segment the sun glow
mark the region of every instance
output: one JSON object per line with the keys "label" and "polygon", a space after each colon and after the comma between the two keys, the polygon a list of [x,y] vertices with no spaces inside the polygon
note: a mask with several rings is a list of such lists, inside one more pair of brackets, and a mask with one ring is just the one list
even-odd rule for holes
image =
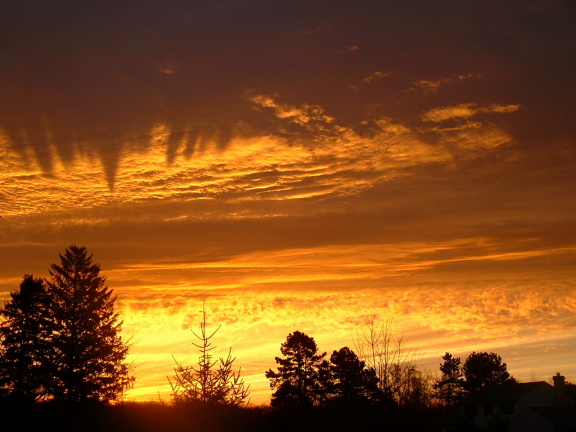
{"label": "sun glow", "polygon": [[[120,302],[126,334],[134,333],[142,342],[135,345],[134,362],[142,364],[142,378],[128,396],[137,399],[157,397],[152,390],[159,391],[162,398],[169,398],[169,388],[163,379],[173,365],[172,355],[183,361],[195,362],[190,330],[197,328],[201,303],[206,301],[211,326],[222,325],[217,344],[224,352],[231,346],[253,391],[252,400],[256,403],[266,402],[271,394],[262,373],[273,364],[273,359],[280,344],[288,333],[297,329],[315,336],[322,350],[330,351],[345,345],[353,347],[358,330],[374,317],[392,322],[418,352],[423,365],[433,371],[444,352],[466,353],[483,349],[509,353],[512,357],[523,354],[523,345],[527,344],[541,351],[544,359],[553,354],[544,353],[569,337],[575,337],[576,296],[566,295],[566,286],[550,284],[545,289],[536,286],[528,273],[524,279],[510,278],[504,287],[505,272],[498,281],[480,280],[464,289],[458,279],[449,284],[437,274],[445,265],[473,260],[487,265],[495,259],[510,262],[542,254],[489,253],[496,245],[483,239],[465,239],[451,245],[409,244],[386,248],[381,245],[345,246],[242,255],[224,262],[174,263],[139,265],[110,273],[110,279],[118,283],[135,271],[153,282],[148,273],[170,275],[179,281],[173,286],[144,286],[131,289],[122,284]],[[483,245],[472,258],[469,253],[456,259],[465,244]],[[549,254],[573,253],[567,250],[550,250]],[[421,260],[424,255],[437,256],[434,260]],[[203,284],[201,280],[220,281],[213,284]],[[568,377],[576,372],[566,367]],[[509,367],[514,373],[514,363],[510,360]],[[482,328],[481,334],[473,330]]]}

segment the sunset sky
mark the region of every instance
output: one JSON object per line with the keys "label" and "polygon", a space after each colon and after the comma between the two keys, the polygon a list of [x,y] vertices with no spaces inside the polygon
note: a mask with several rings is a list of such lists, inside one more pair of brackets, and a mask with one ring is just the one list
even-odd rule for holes
{"label": "sunset sky", "polygon": [[135,342],[130,355],[137,380],[127,399],[169,401],[174,359],[188,365],[197,361],[190,329],[198,328],[204,299],[210,324],[222,326],[214,341],[223,356],[231,346],[256,404],[269,401],[271,391],[263,372],[271,367],[287,334],[297,329],[315,338],[322,352],[354,345],[355,336],[371,316],[389,322],[418,353],[422,368],[435,372],[445,351],[464,358],[472,351],[496,351],[520,381],[547,380],[558,371],[576,383],[576,4],[571,0],[421,0],[273,0],[151,1],[3,0],[0,11],[0,302],[19,286],[24,274],[47,277],[50,265],[71,244],[87,247],[115,292],[124,334]]}

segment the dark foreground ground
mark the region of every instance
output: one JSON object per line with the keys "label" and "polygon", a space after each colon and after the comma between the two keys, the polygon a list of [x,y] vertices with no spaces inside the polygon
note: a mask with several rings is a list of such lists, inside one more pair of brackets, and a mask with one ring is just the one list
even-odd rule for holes
{"label": "dark foreground ground", "polygon": [[105,432],[192,432],[196,431],[219,432],[263,432],[271,431],[285,432],[328,431],[332,432],[347,431],[428,431],[432,414],[425,412],[412,412],[402,411],[388,407],[350,408],[342,407],[309,411],[273,411],[266,407],[241,408],[196,406],[176,406],[152,402],[141,403],[133,402],[125,402],[113,406],[45,403],[25,406],[6,403],[0,403],[0,431],[10,432],[14,431]]}

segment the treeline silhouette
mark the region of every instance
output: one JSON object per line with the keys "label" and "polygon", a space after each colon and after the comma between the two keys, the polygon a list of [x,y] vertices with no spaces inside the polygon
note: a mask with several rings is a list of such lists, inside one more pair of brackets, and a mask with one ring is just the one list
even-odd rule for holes
{"label": "treeline silhouette", "polygon": [[199,354],[197,364],[185,365],[175,359],[174,375],[169,379],[173,392],[171,402],[127,402],[122,400],[123,394],[134,382],[130,366],[125,360],[131,344],[120,336],[121,322],[114,308],[115,298],[86,248],[72,245],[59,255],[61,264],[51,264],[49,280],[25,274],[19,289],[11,293],[0,313],[0,429],[10,431],[44,430],[73,431],[347,431],[365,430],[416,431],[427,430],[433,420],[487,385],[517,382],[507,371],[506,363],[496,353],[472,352],[464,362],[446,352],[440,365],[441,378],[436,378],[419,370],[417,357],[391,329],[390,323],[370,322],[356,337],[355,350],[345,347],[333,351],[328,359],[326,352],[320,353],[314,338],[300,331],[290,333],[280,347],[281,357],[275,357],[277,369],[265,371],[273,392],[270,406],[249,406],[249,388],[241,377],[241,369],[234,369],[235,358],[229,350],[227,357],[215,358],[213,339],[220,328],[208,329],[204,306],[199,331],[193,333]]}

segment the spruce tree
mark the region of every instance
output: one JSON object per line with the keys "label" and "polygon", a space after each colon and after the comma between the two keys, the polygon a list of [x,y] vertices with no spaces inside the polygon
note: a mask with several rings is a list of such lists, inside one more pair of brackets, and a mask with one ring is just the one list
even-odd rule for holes
{"label": "spruce tree", "polygon": [[129,375],[129,366],[124,362],[130,346],[120,337],[121,323],[114,309],[115,300],[110,289],[105,284],[106,278],[100,275],[100,266],[92,261],[92,255],[88,255],[86,248],[72,245],[60,257],[61,265],[53,264],[50,271],[51,281],[47,283],[50,300],[50,313],[57,329],[51,337],[54,354],[51,366],[53,374],[49,390],[55,399],[67,401],[85,401],[89,400],[108,401],[117,399],[131,383],[133,379]]}
{"label": "spruce tree", "polygon": [[0,327],[1,352],[0,357],[0,388],[5,396],[9,396],[20,401],[35,401],[44,399],[48,396],[47,389],[47,381],[51,372],[48,366],[52,355],[51,340],[55,328],[49,312],[49,298],[43,278],[36,278],[31,275],[25,275],[19,289],[10,294],[11,298],[0,311],[1,320]]}
{"label": "spruce tree", "polygon": [[231,355],[231,347],[225,360],[222,356],[216,361],[211,353],[217,348],[211,341],[221,327],[219,325],[212,333],[207,330],[206,312],[204,305],[202,311],[203,318],[200,324],[200,333],[192,332],[198,341],[193,343],[199,352],[197,365],[185,366],[174,359],[176,363],[174,380],[168,379],[173,391],[173,399],[176,404],[197,403],[207,405],[217,405],[240,406],[247,405],[247,399],[249,395],[249,388],[241,377],[241,369],[234,371],[233,364],[236,358]]}

